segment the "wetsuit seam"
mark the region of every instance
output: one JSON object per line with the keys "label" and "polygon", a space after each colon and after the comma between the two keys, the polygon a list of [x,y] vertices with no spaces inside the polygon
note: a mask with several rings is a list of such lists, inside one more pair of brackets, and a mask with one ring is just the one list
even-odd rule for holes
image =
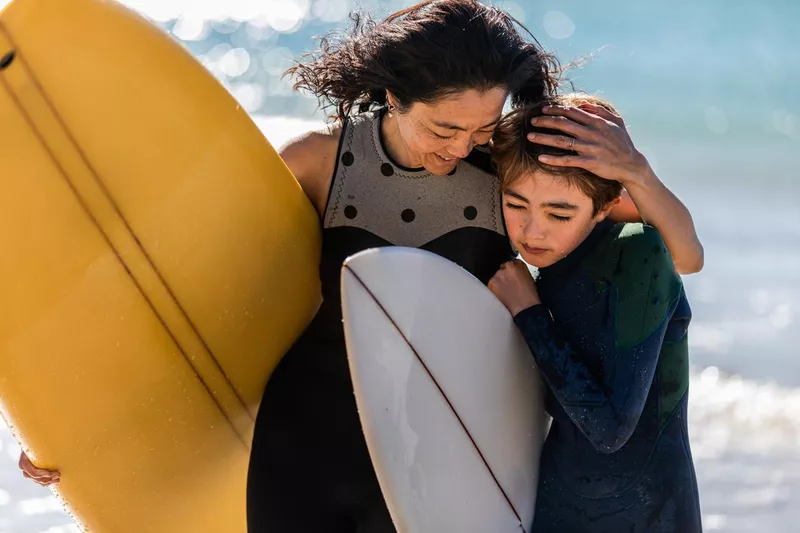
{"label": "wetsuit seam", "polygon": [[[687,400],[688,393],[688,389],[687,389],[676,404],[665,421],[659,429],[657,436],[657,440],[661,438],[667,426],[671,423],[673,418],[675,417],[682,407],[685,400]],[[680,432],[684,433],[683,428]],[[661,400],[659,397],[659,401]]]}
{"label": "wetsuit seam", "polygon": [[492,216],[494,223],[495,228],[499,233],[505,234],[505,227],[500,225],[497,216],[497,207],[498,199],[501,195],[498,187],[497,180],[492,175],[492,199],[491,203],[492,209]]}
{"label": "wetsuit seam", "polygon": [[[681,438],[683,450],[687,458],[691,457],[690,445],[688,431],[688,426],[681,424]],[[681,400],[676,407],[675,412],[673,416],[683,407],[684,403],[688,401],[688,387],[687,390],[681,398]]]}
{"label": "wetsuit seam", "polygon": [[[695,515],[696,523],[698,524],[702,524],[702,514],[699,505],[699,491],[697,485],[697,479],[695,466],[692,458],[687,425],[683,424],[681,425],[681,429],[684,452],[689,460],[688,461],[694,483],[691,484],[691,492],[694,497],[693,499]],[[686,394],[688,397],[688,388]]]}
{"label": "wetsuit seam", "polygon": [[[349,136],[352,129],[350,126],[350,120],[348,117],[344,122],[337,149],[336,161],[332,176],[322,217],[323,225],[327,214],[334,188],[336,184],[336,179],[341,161],[342,154],[342,150],[345,144],[345,140],[346,136]],[[343,173],[343,175],[346,171],[346,167]],[[348,147],[351,145],[348,142]],[[331,214],[333,217],[333,212]]]}
{"label": "wetsuit seam", "polygon": [[[430,177],[432,173],[425,171],[424,167],[419,171],[408,170],[393,161],[388,152],[384,146],[384,141],[381,135],[381,131],[383,116],[381,113],[379,116],[370,118],[372,122],[370,134],[371,143],[377,159],[380,162],[385,162],[392,166],[395,171],[391,174],[407,179],[418,179]],[[379,149],[378,142],[381,145]],[[410,172],[416,172],[412,175]],[[381,152],[385,152],[383,156]]]}
{"label": "wetsuit seam", "polygon": [[[333,226],[337,217],[343,191],[344,185],[349,168],[348,166],[345,166],[339,179],[337,188],[336,197],[332,210],[330,212],[329,227]],[[352,138],[355,128],[350,127],[347,142],[348,150],[352,145]],[[337,175],[335,172],[332,180],[337,181]],[[323,220],[323,227],[325,227],[324,219],[329,217],[325,216]],[[331,186],[331,192],[332,192],[334,185],[333,183]],[[337,167],[338,165],[338,159],[337,161]]]}

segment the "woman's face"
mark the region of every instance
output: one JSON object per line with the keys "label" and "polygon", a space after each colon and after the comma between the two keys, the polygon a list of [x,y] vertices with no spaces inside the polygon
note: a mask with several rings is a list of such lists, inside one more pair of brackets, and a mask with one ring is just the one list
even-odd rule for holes
{"label": "woman's face", "polygon": [[[476,145],[487,144],[501,115],[508,93],[505,88],[498,87],[487,91],[481,91],[470,89],[444,97],[432,104],[415,103],[402,113],[394,112],[398,135],[394,142],[401,144],[395,148],[407,162],[408,166],[421,167],[436,175],[446,175],[455,168],[459,160],[466,157]],[[390,94],[390,103],[394,103]]]}
{"label": "woman's face", "polygon": [[550,266],[571,253],[588,235],[599,221],[604,220],[615,203],[611,203],[595,215],[593,211],[593,200],[576,186],[570,184],[566,179],[539,171],[521,177],[503,192],[503,209],[507,230],[511,241],[527,264],[540,268]]}

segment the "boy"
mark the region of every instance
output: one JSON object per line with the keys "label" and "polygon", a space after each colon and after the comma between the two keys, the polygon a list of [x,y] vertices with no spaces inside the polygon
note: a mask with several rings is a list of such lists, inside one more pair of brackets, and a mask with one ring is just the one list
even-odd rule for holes
{"label": "boy", "polygon": [[[542,163],[541,156],[568,155],[574,151],[529,143],[529,133],[553,133],[533,126],[532,119],[542,115],[541,106],[520,109],[504,117],[494,134],[493,157],[502,181],[503,208],[508,235],[524,261],[538,268],[540,275],[536,282],[522,261],[503,264],[488,286],[509,309],[530,348],[548,388],[545,407],[554,419],[542,452],[534,531],[583,533],[628,532],[696,533],[701,531],[698,491],[687,432],[688,365],[687,331],[691,313],[683,288],[661,236],[654,228],[640,224],[614,224],[605,218],[620,198],[621,185],[578,168],[555,167]],[[581,100],[615,113],[611,105],[591,97],[561,96],[547,105],[574,105]]]}

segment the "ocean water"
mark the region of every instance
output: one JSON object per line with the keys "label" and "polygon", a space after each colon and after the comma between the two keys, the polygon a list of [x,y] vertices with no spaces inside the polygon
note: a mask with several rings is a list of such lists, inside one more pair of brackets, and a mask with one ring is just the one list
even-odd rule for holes
{"label": "ocean water", "polygon": [[[798,531],[800,520],[800,206],[800,40],[796,32],[800,3],[794,0],[747,2],[724,0],[649,2],[570,0],[520,1],[499,3],[524,23],[545,47],[557,53],[564,64],[592,55],[585,67],[570,71],[569,77],[576,87],[611,99],[624,116],[637,146],[646,154],[661,177],[691,209],[707,254],[703,272],[684,279],[695,316],[690,331],[693,368],[690,396],[690,433],[699,481],[705,530],[726,532],[765,531],[780,533]],[[279,74],[313,44],[312,37],[343,26],[356,3],[350,0],[124,0],[182,41],[230,90],[275,145],[324,121],[314,99],[294,94]],[[19,449],[5,428],[0,426],[0,533],[57,533],[77,531],[50,492],[22,478],[16,467]],[[380,17],[411,2],[367,0],[358,3]]]}

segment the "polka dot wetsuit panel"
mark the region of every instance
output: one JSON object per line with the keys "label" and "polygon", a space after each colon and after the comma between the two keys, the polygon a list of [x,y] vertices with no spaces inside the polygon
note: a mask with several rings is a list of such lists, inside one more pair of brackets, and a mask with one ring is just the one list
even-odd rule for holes
{"label": "polka dot wetsuit panel", "polygon": [[408,169],[394,163],[387,155],[381,142],[380,125],[385,110],[352,117],[343,129],[337,164],[323,221],[323,249],[320,269],[324,303],[309,328],[278,365],[267,387],[257,419],[248,480],[248,524],[250,533],[374,533],[395,532],[372,467],[359,420],[346,358],[339,283],[341,265],[348,256],[368,248],[396,245],[419,247],[451,259],[486,284],[502,262],[513,256],[503,225],[498,179],[490,173],[488,154],[476,150],[448,176],[437,176],[420,169]]}

